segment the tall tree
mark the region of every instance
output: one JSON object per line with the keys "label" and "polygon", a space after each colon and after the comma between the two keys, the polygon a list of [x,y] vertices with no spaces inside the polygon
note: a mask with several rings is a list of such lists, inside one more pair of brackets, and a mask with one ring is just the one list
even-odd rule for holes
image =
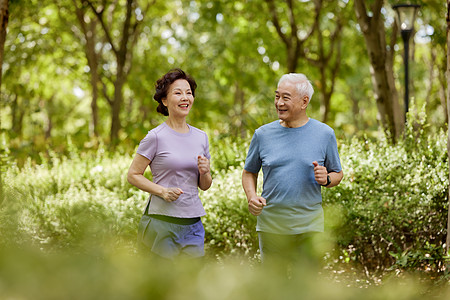
{"label": "tall tree", "polygon": [[371,74],[375,96],[382,124],[387,131],[391,133],[391,135],[394,140],[402,134],[405,119],[400,109],[397,90],[395,84],[393,69],[394,46],[396,41],[397,31],[396,21],[393,30],[389,48],[387,45],[386,38],[385,21],[382,11],[384,0],[375,0],[371,2],[372,4],[368,6],[364,0],[355,0],[354,5],[356,16],[365,40],[371,66]]}
{"label": "tall tree", "polygon": [[1,88],[2,66],[3,62],[4,46],[6,39],[6,31],[8,23],[9,17],[9,0],[0,0],[0,86]]}
{"label": "tall tree", "polygon": [[97,22],[95,18],[91,18],[87,12],[88,7],[86,2],[83,0],[71,0],[75,8],[75,12],[81,31],[84,44],[85,53],[89,68],[91,91],[91,111],[92,115],[91,128],[91,134],[95,137],[99,137],[99,132],[98,125],[99,127],[98,104],[100,77],[99,70],[101,50],[96,50],[96,43],[99,42],[97,36]]}
{"label": "tall tree", "polygon": [[156,0],[147,2],[146,8],[142,9],[138,6],[137,0],[126,0],[125,10],[123,11],[121,5],[118,1],[112,1],[104,0],[100,1],[90,0],[83,0],[92,10],[101,25],[102,32],[114,57],[114,61],[110,61],[109,66],[110,75],[107,79],[113,83],[114,89],[112,97],[108,92],[108,88],[104,78],[100,79],[103,86],[103,93],[111,108],[111,124],[110,139],[113,146],[118,142],[121,125],[120,115],[122,106],[124,101],[123,93],[123,89],[132,66],[133,49],[137,42],[140,31],[140,25],[146,13]]}
{"label": "tall tree", "polygon": [[[286,13],[288,20],[284,21],[274,0],[266,0],[271,17],[272,23],[275,28],[278,35],[285,46],[287,54],[286,64],[288,72],[296,72],[297,70],[300,58],[304,58],[319,70],[319,78],[317,81],[321,97],[321,105],[322,121],[327,122],[328,120],[330,105],[330,100],[334,90],[336,80],[341,62],[341,35],[345,20],[349,17],[345,15],[346,2],[317,0],[313,0],[313,14],[312,21],[305,21],[305,13],[298,13],[295,7],[301,4],[296,4],[291,0],[285,0],[286,8]],[[325,12],[327,4],[333,6],[334,11]],[[309,26],[307,30],[304,29]],[[308,4],[304,3],[303,6]],[[344,9],[340,6],[343,5]]]}

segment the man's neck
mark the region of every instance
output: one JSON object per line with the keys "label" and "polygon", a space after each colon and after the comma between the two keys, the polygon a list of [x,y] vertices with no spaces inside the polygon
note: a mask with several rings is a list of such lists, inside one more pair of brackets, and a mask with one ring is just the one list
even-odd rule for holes
{"label": "man's neck", "polygon": [[309,120],[309,117],[305,115],[305,116],[296,120],[290,121],[280,120],[280,124],[284,127],[289,128],[296,128],[304,126]]}

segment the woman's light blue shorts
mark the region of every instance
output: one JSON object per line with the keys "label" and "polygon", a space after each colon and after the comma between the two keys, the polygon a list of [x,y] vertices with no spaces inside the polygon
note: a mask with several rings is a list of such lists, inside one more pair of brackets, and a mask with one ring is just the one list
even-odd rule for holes
{"label": "woman's light blue shorts", "polygon": [[204,243],[205,231],[201,220],[191,225],[184,225],[168,222],[154,218],[148,215],[144,215],[139,223],[138,238],[138,243],[142,243],[154,253],[162,257],[171,259],[178,256],[199,257],[204,256]]}

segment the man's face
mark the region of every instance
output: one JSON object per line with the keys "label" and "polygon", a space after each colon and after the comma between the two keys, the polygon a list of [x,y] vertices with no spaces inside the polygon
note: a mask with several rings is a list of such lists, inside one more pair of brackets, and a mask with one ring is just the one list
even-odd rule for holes
{"label": "man's face", "polygon": [[301,116],[302,110],[306,109],[304,98],[299,93],[294,83],[286,80],[280,84],[275,92],[275,99],[274,103],[276,108],[279,119],[283,121],[290,122],[298,120]]}

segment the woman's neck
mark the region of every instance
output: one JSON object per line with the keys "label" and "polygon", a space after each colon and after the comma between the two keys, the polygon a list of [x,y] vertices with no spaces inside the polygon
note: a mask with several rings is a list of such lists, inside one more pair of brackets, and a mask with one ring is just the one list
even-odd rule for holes
{"label": "woman's neck", "polygon": [[187,133],[189,132],[189,128],[186,122],[186,119],[184,118],[180,119],[170,118],[170,115],[169,117],[165,122],[169,127],[177,132],[182,133]]}

